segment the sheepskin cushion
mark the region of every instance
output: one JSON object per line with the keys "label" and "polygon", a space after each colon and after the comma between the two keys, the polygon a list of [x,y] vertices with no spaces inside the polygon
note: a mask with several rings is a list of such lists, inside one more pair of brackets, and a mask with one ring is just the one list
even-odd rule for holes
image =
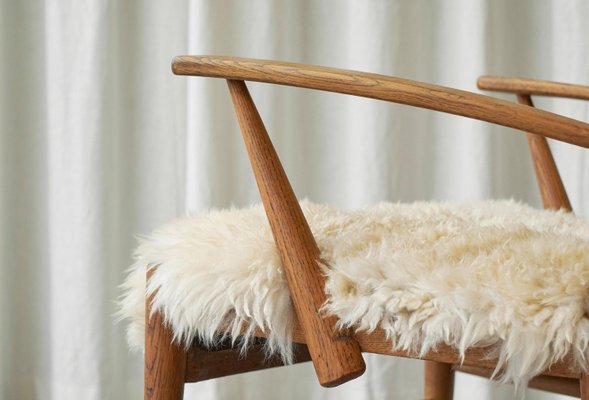
{"label": "sheepskin cushion", "polygon": [[[398,204],[383,203],[367,209],[348,211],[305,201],[301,204],[327,265],[322,267],[327,279],[325,313],[337,315],[341,325],[369,331],[382,327],[389,335],[391,347],[426,352],[441,343],[453,346],[461,353],[473,346],[497,345],[505,379],[523,383],[569,353],[583,369],[589,340],[588,306],[589,270],[589,223],[563,211],[543,211],[510,201],[492,201],[469,204],[428,203]],[[211,346],[220,339],[220,327],[240,338],[240,345],[246,349],[256,328],[268,331],[267,352],[280,354],[286,362],[291,360],[291,331],[293,312],[281,264],[263,208],[258,205],[250,208],[215,211],[175,221],[155,231],[149,238],[142,240],[126,282],[120,306],[120,315],[129,321],[128,340],[133,348],[143,347],[145,296],[157,291],[152,307],[162,312],[178,340],[187,344],[196,339]],[[146,267],[158,265],[146,290]]]}

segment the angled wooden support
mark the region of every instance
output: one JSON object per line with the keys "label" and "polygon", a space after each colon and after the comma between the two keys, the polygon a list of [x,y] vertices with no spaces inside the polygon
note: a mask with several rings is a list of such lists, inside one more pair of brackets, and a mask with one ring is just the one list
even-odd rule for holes
{"label": "angled wooden support", "polygon": [[[144,371],[144,400],[181,400],[183,396],[187,355],[182,345],[173,341],[173,334],[171,328],[165,324],[163,316],[158,312],[151,314],[151,304],[155,295],[155,292],[146,301],[146,311]],[[150,268],[147,273],[147,281],[149,281],[154,269]]]}
{"label": "angled wooden support", "polygon": [[[526,130],[527,138],[544,207],[548,209],[564,209],[568,211],[572,211],[571,205],[546,138],[546,134],[540,134]],[[477,82],[479,89],[512,93],[516,94],[519,103],[530,107],[535,107],[530,95],[551,96],[589,100],[589,87],[553,82],[519,78],[488,76],[481,76]]]}
{"label": "angled wooden support", "polygon": [[236,80],[228,80],[228,85],[259,190],[282,261],[295,310],[304,332],[307,344],[320,384],[324,386],[335,386],[361,375],[366,368],[358,344],[351,335],[336,331],[335,326],[337,321],[335,317],[324,318],[319,311],[325,301],[324,286],[325,280],[319,268],[320,253],[313,236],[261,119],[244,82]]}
{"label": "angled wooden support", "polygon": [[[557,167],[550,149],[547,140],[544,136],[527,133],[526,134],[538,184],[545,209],[564,209],[572,212],[572,208]],[[533,103],[529,94],[519,94],[518,92],[517,97],[518,103],[533,107]]]}

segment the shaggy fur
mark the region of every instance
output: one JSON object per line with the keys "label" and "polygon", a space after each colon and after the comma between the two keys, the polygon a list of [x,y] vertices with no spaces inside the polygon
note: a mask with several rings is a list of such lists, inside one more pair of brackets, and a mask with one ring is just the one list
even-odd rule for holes
{"label": "shaggy fur", "polygon": [[[328,301],[323,308],[326,313],[338,315],[341,325],[369,331],[382,327],[388,334],[393,348],[412,349],[424,353],[442,343],[454,346],[462,355],[468,347],[498,344],[500,365],[505,367],[503,379],[524,383],[570,352],[583,370],[589,341],[588,302],[589,274],[589,222],[564,212],[541,211],[509,201],[454,205],[441,203],[382,204],[364,210],[345,211],[304,201],[302,207],[328,266],[324,268]],[[120,316],[129,320],[128,339],[132,347],[142,348],[144,335],[145,274],[147,265],[159,265],[147,289],[148,295],[157,290],[153,305],[154,310],[161,310],[179,340],[187,344],[197,338],[211,346],[220,339],[218,328],[228,326],[233,337],[240,337],[242,349],[246,351],[254,327],[269,331],[268,352],[280,354],[287,362],[292,360],[290,337],[293,312],[279,257],[262,206],[211,212],[204,215],[175,221],[156,231],[139,245],[134,264],[124,285],[124,293],[120,305]]]}

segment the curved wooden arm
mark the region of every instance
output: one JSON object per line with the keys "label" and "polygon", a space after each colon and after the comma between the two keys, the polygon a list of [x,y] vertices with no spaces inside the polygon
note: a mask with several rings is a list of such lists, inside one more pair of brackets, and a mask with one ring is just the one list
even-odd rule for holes
{"label": "curved wooden arm", "polygon": [[190,75],[263,82],[327,91],[372,98],[424,108],[481,120],[544,136],[589,148],[589,124],[578,121],[548,112],[474,93],[403,79],[376,74],[284,62],[213,56],[177,56],[172,63],[172,71],[178,75]]}
{"label": "curved wooden arm", "polygon": [[476,83],[479,89],[531,95],[551,96],[589,100],[589,86],[576,85],[556,82],[530,79],[511,77],[489,76],[481,76]]}

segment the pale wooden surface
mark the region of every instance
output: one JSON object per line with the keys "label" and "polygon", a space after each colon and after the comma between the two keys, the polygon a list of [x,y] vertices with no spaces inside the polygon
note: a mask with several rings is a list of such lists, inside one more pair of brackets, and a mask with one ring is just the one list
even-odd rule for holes
{"label": "pale wooden surface", "polygon": [[[146,315],[144,369],[144,400],[179,400],[183,398],[187,352],[179,345],[173,342],[173,334],[171,328],[165,325],[163,317],[159,312],[155,312],[150,319],[151,309],[151,303],[155,293],[146,299]],[[153,268],[150,268],[147,273],[147,281],[153,272]]]}
{"label": "pale wooden surface", "polygon": [[489,76],[483,76],[478,79],[477,85],[479,89],[523,94],[571,98],[589,100],[589,86],[585,86],[547,81],[523,78],[511,77]]}
{"label": "pale wooden surface", "polygon": [[326,300],[324,289],[325,279],[319,268],[320,252],[295,195],[244,82],[229,80],[228,84],[244,140],[261,196],[281,259],[295,310],[300,322],[306,333],[306,342],[316,370],[319,381],[323,386],[335,386],[357,377],[365,371],[365,365],[358,345],[352,336],[335,332],[336,317],[322,317],[319,310]]}
{"label": "pale wooden surface", "polygon": [[361,96],[420,107],[473,118],[560,140],[585,147],[589,147],[589,125],[585,123],[548,112],[474,93],[404,79],[369,73],[283,62],[212,56],[179,56],[173,59],[172,68],[174,73],[180,75],[189,75],[264,82],[321,90]]}

